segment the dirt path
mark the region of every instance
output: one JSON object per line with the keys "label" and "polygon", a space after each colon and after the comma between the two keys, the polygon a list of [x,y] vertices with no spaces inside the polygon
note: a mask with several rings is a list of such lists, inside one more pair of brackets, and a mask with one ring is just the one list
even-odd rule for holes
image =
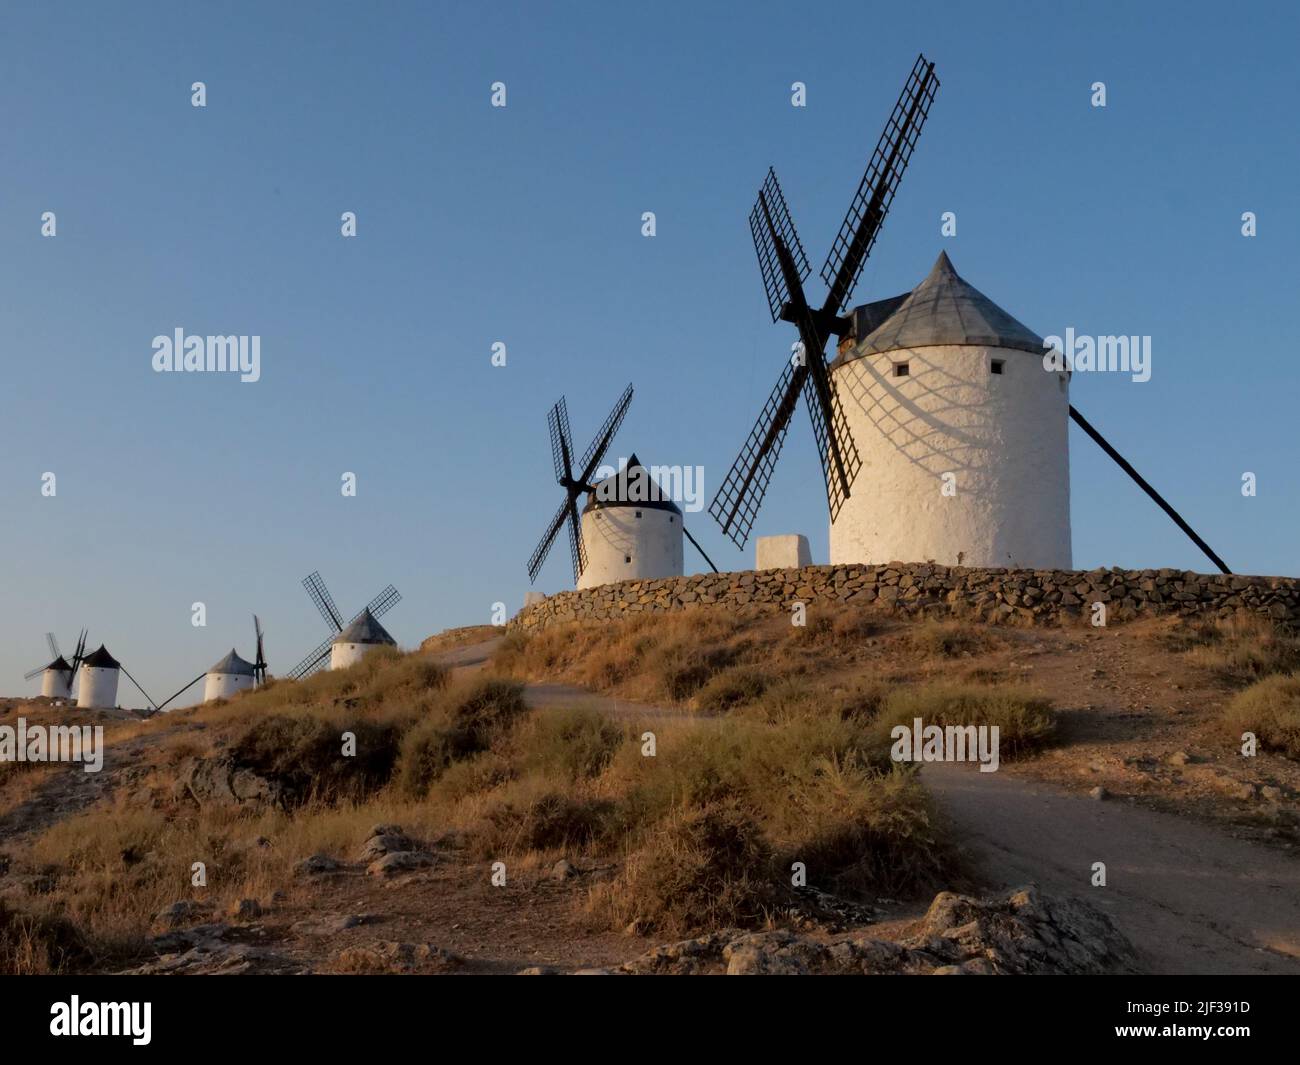
{"label": "dirt path", "polygon": [[[694,715],[680,709],[657,706],[620,699],[568,684],[525,682],[525,700],[533,709],[581,708],[592,709],[617,718],[643,720],[681,719],[694,720]],[[483,669],[501,642],[498,637],[438,654],[438,659],[456,675],[466,675]]]}
{"label": "dirt path", "polygon": [[[1077,896],[1106,911],[1140,952],[1142,971],[1158,973],[1300,973],[1300,862],[1276,851],[1234,838],[1216,828],[1127,804],[1065,794],[1001,772],[982,774],[969,767],[933,763],[924,767],[923,778],[961,833],[974,846],[984,875],[998,887],[1034,881],[1046,892]],[[1105,862],[1108,887],[1090,886],[1092,862]]]}
{"label": "dirt path", "polygon": [[[1300,973],[1300,862],[1277,850],[1232,837],[1225,828],[1116,801],[1100,801],[1006,773],[982,774],[964,766],[927,765],[922,776],[965,838],[974,844],[984,878],[999,888],[1034,882],[1047,893],[1073,895],[1106,911],[1139,951],[1142,971],[1165,973]],[[526,697],[534,707],[585,705],[611,713],[640,713],[652,716],[689,716],[678,710],[639,706],[564,684],[528,684]],[[481,669],[500,641],[492,640],[454,651],[446,663],[454,668]],[[1108,887],[1095,889],[1089,884],[1094,861],[1106,862]],[[1093,669],[1092,661],[1074,667]]]}

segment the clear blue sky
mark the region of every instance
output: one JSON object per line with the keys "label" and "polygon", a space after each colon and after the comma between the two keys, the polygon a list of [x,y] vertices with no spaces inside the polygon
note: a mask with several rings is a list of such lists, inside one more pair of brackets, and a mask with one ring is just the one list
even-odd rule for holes
{"label": "clear blue sky", "polygon": [[[1071,397],[1240,573],[1299,573],[1295,337],[1300,26],[1292,4],[827,4],[189,4],[7,3],[0,19],[0,349],[0,693],[19,694],[52,629],[67,646],[85,624],[159,700],[235,646],[251,655],[251,612],[263,616],[272,671],[284,672],[326,634],[298,580],[318,568],[348,614],[391,580],[406,597],[384,620],[404,646],[446,626],[486,622],[495,600],[517,609],[528,586],[524,562],[558,502],[546,437],[545,410],[565,392],[580,449],[628,380],[637,393],[614,452],[664,464],[703,464],[711,497],[778,374],[792,336],[769,322],[745,219],[768,164],[776,165],[810,258],[819,265],[917,51],[936,61],[943,88],[856,295],[859,303],[912,288],[943,249],[966,278],[1035,330],[1152,335],[1153,380],[1076,375]],[[1206,567],[1210,564],[1093,444],[1071,429],[1075,564]],[[798,411],[755,533],[804,531],[826,561],[826,504],[806,413]],[[151,371],[151,338],[175,330],[262,336],[262,380],[257,384]],[[749,564],[702,513],[689,523],[723,569]],[[537,585],[549,593],[572,583],[561,541]],[[357,211],[360,236],[343,240],[338,216]],[[41,238],[41,212],[57,212],[58,237]],[[508,107],[489,107],[489,86],[507,83]],[[941,212],[957,212],[958,236],[940,237]],[[1239,235],[1245,210],[1258,213],[1259,237]],[[358,497],[340,496],[342,472],[358,473]],[[1258,474],[1259,496],[1241,497],[1242,471]],[[207,109],[190,107],[193,81],[207,83]],[[790,107],[794,80],[808,84],[808,107]],[[1090,107],[1090,85],[1106,82],[1108,107]],[[640,236],[641,212],[657,213],[658,236]],[[190,626],[192,602],[207,603],[208,627]],[[507,368],[490,366],[493,342],[508,344]],[[57,498],[40,496],[43,472],[58,474]]]}

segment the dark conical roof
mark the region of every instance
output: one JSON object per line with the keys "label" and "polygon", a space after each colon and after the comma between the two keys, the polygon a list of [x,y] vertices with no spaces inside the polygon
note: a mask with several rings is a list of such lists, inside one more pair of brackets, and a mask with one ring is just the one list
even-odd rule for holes
{"label": "dark conical roof", "polygon": [[72,672],[72,667],[61,654],[45,667],[45,671]]}
{"label": "dark conical roof", "polygon": [[228,654],[210,668],[208,672],[212,674],[255,675],[255,670],[253,664],[241,658],[233,648]]}
{"label": "dark conical roof", "polygon": [[605,507],[635,507],[639,509],[667,510],[678,514],[682,513],[678,507],[651,476],[634,452],[628,459],[624,468],[607,478],[594,484],[584,507],[584,512]]}
{"label": "dark conical roof", "polygon": [[120,668],[120,663],[107,652],[105,645],[101,644],[99,648],[83,660],[83,665],[98,668],[109,668],[116,669]]}
{"label": "dark conical roof", "polygon": [[339,633],[333,642],[338,643],[377,644],[395,645],[396,642],[372,614],[367,607],[358,617]]}
{"label": "dark conical roof", "polygon": [[[928,276],[877,325],[871,321],[872,315],[861,316],[870,333],[858,332],[858,342],[844,354],[841,361],[896,350],[945,345],[972,345],[1026,350],[1041,355],[1045,350],[1042,339],[958,275],[946,252],[941,252]],[[886,310],[895,298],[866,306],[865,311]]]}

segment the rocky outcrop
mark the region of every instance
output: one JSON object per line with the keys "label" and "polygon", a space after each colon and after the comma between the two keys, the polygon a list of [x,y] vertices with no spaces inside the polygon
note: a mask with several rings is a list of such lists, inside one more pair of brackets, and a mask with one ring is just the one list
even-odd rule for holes
{"label": "rocky outcrop", "polygon": [[334,967],[340,972],[377,974],[384,973],[444,973],[453,971],[464,964],[464,958],[431,944],[396,942],[380,942],[373,944],[345,949],[334,958]]}
{"label": "rocky outcrop", "polygon": [[1170,569],[1066,571],[951,567],[925,563],[892,563],[885,565],[810,566],[797,569],[732,572],[624,582],[559,593],[523,609],[508,625],[523,632],[574,620],[601,620],[648,612],[664,612],[695,608],[748,609],[765,612],[789,611],[793,603],[854,603],[903,614],[960,614],[986,620],[1054,624],[1092,614],[1092,603],[1105,603],[1107,623],[1160,614],[1198,614],[1217,618],[1245,612],[1300,626],[1300,580],[1291,578],[1204,574]]}
{"label": "rocky outcrop", "polygon": [[946,892],[937,895],[925,915],[895,940],[859,933],[827,939],[782,930],[761,932],[723,931],[657,948],[620,968],[623,973],[690,975],[725,972],[729,975],[880,974],[948,975],[1089,974],[1122,971],[1132,964],[1131,948],[1106,915],[1077,900],[1043,898],[1034,887],[1023,887],[1005,896],[982,900]]}
{"label": "rocky outcrop", "polygon": [[224,923],[209,923],[155,937],[149,945],[157,956],[140,966],[124,971],[123,975],[173,975],[300,974],[310,971],[306,965],[276,952],[256,945],[231,940],[233,929]]}
{"label": "rocky outcrop", "polygon": [[246,768],[237,766],[230,757],[203,758],[189,757],[178,766],[176,787],[178,794],[189,797],[200,806],[248,807],[281,806],[284,798],[280,785]]}

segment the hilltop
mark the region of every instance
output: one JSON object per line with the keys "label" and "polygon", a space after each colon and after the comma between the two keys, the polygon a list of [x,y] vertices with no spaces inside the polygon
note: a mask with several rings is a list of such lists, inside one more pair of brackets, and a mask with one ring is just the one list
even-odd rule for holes
{"label": "hilltop", "polygon": [[[477,627],[437,634],[411,655],[379,650],[359,665],[139,722],[101,715],[110,746],[102,775],[62,766],[5,766],[0,772],[0,965],[5,971],[166,972],[868,971],[873,972],[1300,971],[1298,892],[1276,892],[1277,883],[1299,884],[1300,782],[1296,638],[1263,622],[1151,619],[1113,627],[1015,627],[971,621],[917,620],[845,605],[814,609],[800,628],[782,616],[702,611],[557,625],[529,634]],[[955,766],[895,767],[888,756],[892,723],[926,720],[1000,724],[1004,757],[996,774]],[[10,700],[0,705],[0,721],[85,717],[84,712]],[[1262,747],[1254,759],[1239,755],[1242,729],[1257,731]],[[1089,868],[1105,859],[1110,887],[1092,888]]]}

